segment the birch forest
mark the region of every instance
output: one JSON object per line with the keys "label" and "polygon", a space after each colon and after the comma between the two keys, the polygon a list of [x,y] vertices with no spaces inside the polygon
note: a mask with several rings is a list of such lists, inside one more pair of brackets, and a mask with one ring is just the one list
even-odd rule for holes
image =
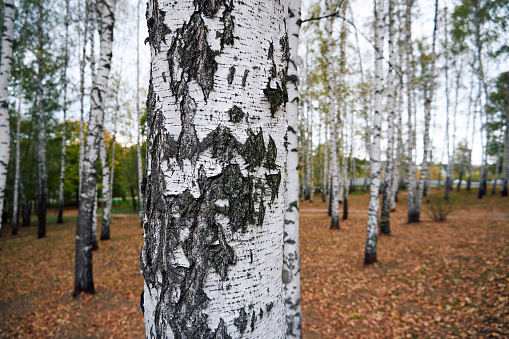
{"label": "birch forest", "polygon": [[509,3],[505,0],[69,0],[2,0],[0,7],[2,29],[0,55],[0,338],[264,338],[509,338]]}

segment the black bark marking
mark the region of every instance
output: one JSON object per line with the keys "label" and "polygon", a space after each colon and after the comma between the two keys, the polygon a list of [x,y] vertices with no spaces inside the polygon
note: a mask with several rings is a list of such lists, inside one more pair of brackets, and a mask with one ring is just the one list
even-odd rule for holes
{"label": "black bark marking", "polygon": [[161,41],[166,43],[165,38],[167,34],[172,33],[168,26],[164,23],[165,16],[165,12],[159,9],[157,0],[153,0],[153,6],[154,6],[151,17],[149,14],[148,2],[147,5],[146,16],[149,35],[147,39],[150,44],[155,50],[156,54],[161,51]]}
{"label": "black bark marking", "polygon": [[247,81],[248,73],[249,75],[249,71],[247,68],[244,72],[244,74],[242,78],[242,87],[245,87]]}
{"label": "black bark marking", "polygon": [[262,129],[260,128],[257,134],[254,134],[251,129],[248,129],[248,137],[244,146],[242,150],[242,154],[248,165],[247,168],[248,170],[253,171],[256,167],[260,167],[265,157],[266,150],[264,142]]}
{"label": "black bark marking", "polygon": [[256,316],[255,312],[253,310],[251,320],[251,331],[253,332],[255,328]]}
{"label": "black bark marking", "polygon": [[270,109],[272,117],[274,117],[280,106],[285,103],[288,102],[288,96],[286,92],[282,90],[279,84],[275,84],[278,86],[275,89],[270,87],[270,79],[268,83],[267,82],[267,86],[263,91],[263,92],[270,104]]}
{"label": "black bark marking", "polygon": [[234,77],[236,70],[234,66],[231,66],[229,70],[229,73],[227,77],[227,81],[230,86],[233,83]]}
{"label": "black bark marking", "polygon": [[221,41],[220,39],[221,50],[223,50],[224,46],[227,45],[233,45],[234,43],[234,37],[233,33],[234,29],[234,18],[231,14],[232,10],[230,6],[224,10],[221,20],[223,22],[224,28],[223,32],[221,34]]}
{"label": "black bark marking", "polygon": [[272,137],[270,135],[269,137],[269,142],[267,148],[266,155],[266,159],[264,164],[265,168],[270,169],[275,169],[277,168],[276,164],[277,154],[277,149],[274,141]]}
{"label": "black bark marking", "polygon": [[236,123],[237,123],[241,122],[245,115],[241,108],[235,105],[233,107],[228,110],[229,118],[230,121]]}
{"label": "black bark marking", "polygon": [[297,212],[299,210],[298,203],[298,201],[295,201],[291,202],[288,206],[287,212],[292,212],[294,207],[296,210],[297,208]]}
{"label": "black bark marking", "polygon": [[195,128],[193,123],[197,108],[195,100],[186,94],[180,103],[180,107],[182,127],[181,133],[179,137],[178,144],[179,145],[178,158],[179,162],[182,162],[183,159],[195,160],[197,155],[198,147],[198,140]]}
{"label": "black bark marking", "polygon": [[291,83],[296,86],[298,86],[299,80],[298,76],[296,75],[290,75],[287,77],[287,81]]}
{"label": "black bark marking", "polygon": [[192,80],[196,80],[202,90],[206,101],[214,86],[214,76],[218,66],[215,60],[216,53],[210,47],[207,40],[207,35],[208,29],[205,25],[204,21],[199,13],[195,12],[191,17],[188,23],[186,23],[178,30],[177,35],[174,37],[167,55],[170,72],[170,87],[174,96],[178,99],[186,94],[188,90],[187,83]]}
{"label": "black bark marking", "polygon": [[271,174],[269,175],[265,174],[266,181],[271,190],[271,202],[274,202],[275,198],[278,196],[280,183],[281,181],[281,175],[279,171],[278,174]]}
{"label": "black bark marking", "polygon": [[269,44],[268,55],[268,59],[270,60],[274,60],[274,46],[272,41],[270,41]]}
{"label": "black bark marking", "polygon": [[215,15],[217,14],[217,13],[223,4],[224,5],[228,8],[232,8],[232,0],[194,0],[194,6],[207,17],[211,18]]}
{"label": "black bark marking", "polygon": [[284,282],[282,283],[286,285],[292,281],[292,273],[289,271],[285,269],[283,269],[282,280]]}
{"label": "black bark marking", "polygon": [[274,305],[274,303],[272,302],[266,304],[266,309],[267,313],[271,311]]}
{"label": "black bark marking", "polygon": [[239,317],[237,317],[234,321],[234,325],[238,328],[242,335],[244,333],[247,327],[248,322],[248,318],[247,314],[244,309],[245,308],[241,308],[239,311]]}

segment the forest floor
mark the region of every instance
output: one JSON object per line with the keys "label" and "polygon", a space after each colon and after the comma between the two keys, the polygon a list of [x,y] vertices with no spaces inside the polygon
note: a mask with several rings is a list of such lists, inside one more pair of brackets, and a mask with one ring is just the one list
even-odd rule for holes
{"label": "forest floor", "polygon": [[[445,222],[435,222],[428,211],[429,205],[423,205],[420,224],[406,225],[406,197],[401,193],[397,211],[391,214],[391,236],[379,236],[377,264],[367,267],[363,265],[366,232],[368,195],[359,193],[350,194],[348,220],[341,222],[341,231],[330,231],[326,204],[316,195],[314,203],[301,202],[301,232],[303,332],[305,338],[400,338],[509,337],[509,199],[489,195],[478,201],[475,192],[452,195],[455,209]],[[143,238],[137,214],[123,213],[113,217],[112,240],[99,242],[99,249],[94,254],[94,278],[96,294],[73,298],[75,235],[76,216],[68,216],[63,225],[48,224],[46,239],[36,239],[36,226],[22,228],[18,237],[10,236],[9,225],[5,225],[0,240],[0,338],[24,337],[37,338],[55,337],[62,338],[103,337],[110,338],[144,338],[143,317],[138,304],[143,283],[138,260]],[[442,198],[441,192],[436,194],[435,202]]]}

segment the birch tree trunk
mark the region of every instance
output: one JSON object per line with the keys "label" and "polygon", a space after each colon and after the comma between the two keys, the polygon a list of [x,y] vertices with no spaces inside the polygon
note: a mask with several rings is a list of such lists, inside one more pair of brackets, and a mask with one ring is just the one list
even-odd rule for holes
{"label": "birch tree trunk", "polygon": [[38,238],[42,238],[46,237],[46,219],[47,197],[47,175],[46,152],[46,130],[43,91],[43,47],[44,43],[42,22],[44,13],[43,12],[43,4],[41,1],[38,6],[39,16],[37,23],[38,37],[38,51],[37,55],[38,73],[38,157]]}
{"label": "birch tree trunk", "polygon": [[66,12],[65,27],[66,25],[65,44],[64,66],[63,83],[64,88],[63,99],[63,118],[62,145],[61,164],[59,186],[59,196],[58,209],[57,224],[63,223],[64,190],[65,178],[66,156],[66,152],[67,120],[67,79],[68,57],[68,41],[69,19],[69,0],[66,0]]}
{"label": "birch tree trunk", "polygon": [[378,215],[379,209],[379,191],[381,179],[380,146],[382,118],[381,114],[382,106],[383,78],[383,50],[384,28],[385,15],[384,10],[384,0],[375,0],[374,11],[376,23],[375,24],[375,105],[372,128],[372,132],[373,138],[370,149],[370,177],[371,181],[370,190],[370,197],[368,213],[367,236],[364,265],[368,265],[377,262]]}
{"label": "birch tree trunk", "polygon": [[141,143],[141,122],[140,99],[139,90],[140,92],[139,79],[139,30],[139,23],[140,19],[139,16],[140,10],[139,6],[142,1],[138,1],[137,8],[137,42],[136,46],[137,50],[137,61],[136,92],[137,127],[137,161],[138,195],[138,200],[139,214],[141,226],[143,224],[144,206],[144,200],[141,187],[142,185],[142,180],[143,172],[142,168]]}
{"label": "birch tree trunk", "polygon": [[98,156],[104,117],[104,104],[111,65],[114,20],[115,0],[99,0],[99,13],[101,17],[99,33],[100,39],[100,56],[96,81],[92,89],[91,111],[88,126],[86,145],[81,181],[80,202],[76,236],[75,287],[73,295],[78,296],[81,292],[94,293],[92,270],[92,248],[91,239],[94,203],[96,194]]}
{"label": "birch tree trunk", "polygon": [[15,153],[15,177],[14,181],[13,194],[13,205],[12,228],[12,235],[17,235],[18,231],[19,223],[19,206],[18,195],[20,183],[20,136],[21,114],[22,93],[23,83],[23,77],[21,77],[20,82],[19,88],[18,105],[17,111],[16,130]]}
{"label": "birch tree trunk", "polygon": [[438,10],[438,0],[435,1],[435,9],[434,26],[432,42],[431,66],[430,75],[430,85],[429,94],[425,100],[424,106],[425,116],[423,155],[423,160],[420,175],[420,179],[416,202],[414,218],[414,222],[420,222],[420,212],[422,200],[425,188],[425,184],[427,177],[427,166],[429,154],[430,142],[430,133],[431,111],[431,105],[433,101],[435,82],[435,75],[436,53],[435,53]]}
{"label": "birch tree trunk", "polygon": [[[78,192],[81,192],[81,180],[82,176],[83,164],[85,145],[85,137],[84,126],[85,122],[84,113],[85,82],[86,53],[86,47],[88,40],[88,30],[90,18],[91,5],[91,1],[87,0],[85,7],[85,20],[83,38],[83,43],[81,55],[80,66],[80,121],[79,136],[80,140],[79,153],[79,188]],[[79,201],[80,193],[77,197],[78,201],[78,207],[79,205]],[[91,34],[93,35],[93,29]]]}
{"label": "birch tree trunk", "polygon": [[[467,121],[466,134],[464,141],[464,148],[462,154],[461,163],[460,168],[459,179],[456,190],[459,192],[461,187],[463,177],[465,173],[466,161],[468,150],[468,142],[467,138],[469,134],[469,130],[472,110],[472,96],[474,85],[474,71],[471,75],[469,96],[468,111]],[[474,133],[475,129],[473,129],[472,134]]]}
{"label": "birch tree trunk", "polygon": [[387,81],[387,94],[388,118],[387,141],[387,162],[385,174],[385,182],[383,191],[382,208],[380,223],[381,233],[386,235],[390,235],[390,212],[392,188],[394,156],[393,152],[394,138],[394,109],[395,105],[394,74],[394,70],[392,64],[395,60],[394,55],[393,30],[395,23],[393,16],[393,1],[389,0],[388,14],[389,18],[388,42],[389,48],[389,69]]}
{"label": "birch tree trunk", "polygon": [[[4,193],[6,182],[9,157],[10,137],[9,115],[8,98],[8,86],[11,74],[12,58],[12,42],[13,38],[15,13],[14,0],[4,0],[4,17],[2,34],[0,70],[0,212],[3,211]],[[1,230],[1,219],[0,221],[0,232]]]}
{"label": "birch tree trunk", "polygon": [[283,338],[286,331],[282,281],[286,167],[285,137],[287,125],[285,110],[282,106],[287,100],[286,86],[287,62],[290,56],[285,24],[288,11],[287,1],[182,1],[163,4],[153,0],[148,3],[147,15],[152,61],[147,110],[147,167],[143,190],[146,201],[144,223],[144,243],[140,260],[144,283],[142,302],[147,338],[267,338]]}
{"label": "birch tree trunk", "polygon": [[497,160],[495,164],[495,172],[494,179],[492,187],[492,191],[491,194],[494,195],[495,195],[496,188],[498,179],[499,170],[501,157],[500,156],[500,142],[498,142],[497,145]]}
{"label": "birch tree trunk", "polygon": [[405,43],[405,47],[406,51],[405,55],[406,71],[407,87],[408,127],[409,142],[408,145],[408,181],[407,190],[408,212],[408,223],[415,221],[416,207],[415,191],[416,185],[416,169],[414,160],[415,144],[416,144],[413,123],[412,125],[413,109],[412,105],[413,101],[412,97],[414,88],[412,57],[413,51],[412,47],[411,28],[412,10],[413,0],[406,0],[406,6],[405,29],[406,30]]}
{"label": "birch tree trunk", "polygon": [[452,136],[452,150],[449,156],[447,168],[447,172],[448,182],[447,180],[445,199],[448,200],[450,199],[450,193],[453,188],[454,172],[455,160],[456,146],[455,148],[456,140],[456,121],[458,105],[459,90],[460,84],[461,73],[461,69],[457,69],[456,85],[454,111],[453,117]]}
{"label": "birch tree trunk", "polygon": [[112,188],[110,185],[111,181],[110,167],[108,161],[105,139],[105,135],[103,130],[102,137],[100,143],[100,157],[102,169],[102,220],[101,233],[100,240],[106,240],[110,239],[111,208],[111,192]]}
{"label": "birch tree trunk", "polygon": [[505,111],[505,117],[506,121],[505,122],[506,126],[505,127],[504,150],[504,158],[502,174],[502,180],[501,195],[506,198],[508,195],[509,170],[509,76],[506,76],[506,85],[505,87],[506,91],[506,95],[504,103]]}
{"label": "birch tree trunk", "polygon": [[288,80],[287,84],[289,101],[286,106],[288,124],[287,169],[286,190],[285,205],[286,203],[284,239],[283,284],[285,296],[286,330],[286,338],[302,338],[302,332],[301,328],[302,322],[300,276],[299,224],[298,186],[299,182],[298,165],[298,142],[297,137],[299,100],[297,63],[301,15],[301,0],[291,0],[289,4],[287,21],[290,52],[290,60],[288,64]]}
{"label": "birch tree trunk", "polygon": [[[338,147],[336,119],[336,107],[334,98],[335,94],[334,77],[334,71],[332,57],[332,28],[333,18],[329,17],[326,22],[327,44],[327,50],[324,58],[327,60],[327,80],[328,88],[329,110],[328,115],[330,127],[330,165],[331,187],[329,187],[330,193],[330,212],[331,220],[330,229],[340,229],[339,222],[339,197],[340,193],[339,188],[339,172],[338,155],[337,153]],[[329,14],[333,12],[331,0],[326,0],[326,10]]]}

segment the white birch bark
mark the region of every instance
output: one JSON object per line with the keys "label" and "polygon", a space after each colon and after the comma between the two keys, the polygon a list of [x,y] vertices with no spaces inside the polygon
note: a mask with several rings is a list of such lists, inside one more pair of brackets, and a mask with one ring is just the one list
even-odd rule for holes
{"label": "white birch bark", "polygon": [[289,4],[287,21],[290,52],[290,60],[288,66],[288,78],[287,85],[289,101],[286,106],[288,124],[287,169],[286,192],[285,202],[286,206],[285,217],[284,244],[283,279],[285,298],[286,330],[286,338],[302,338],[302,321],[300,275],[299,225],[299,210],[298,197],[299,193],[298,154],[298,140],[297,140],[299,99],[297,62],[301,15],[301,0],[291,0]]}
{"label": "white birch bark", "polygon": [[497,145],[497,160],[495,164],[495,172],[494,179],[492,187],[492,195],[496,195],[495,194],[498,178],[499,170],[501,157],[500,156],[501,151],[500,142],[498,142]]}
{"label": "white birch bark", "polygon": [[447,172],[448,182],[447,180],[445,199],[449,200],[450,196],[450,192],[451,192],[453,188],[454,172],[455,161],[456,147],[456,120],[458,107],[459,93],[460,82],[461,74],[461,68],[457,69],[455,99],[453,114],[452,135],[452,148],[449,156],[447,168]]}
{"label": "white birch bark", "polygon": [[285,83],[289,50],[285,24],[288,9],[287,1],[204,1],[188,0],[163,4],[153,0],[148,3],[147,15],[152,59],[147,111],[147,166],[142,190],[146,201],[144,223],[144,243],[140,260],[144,283],[142,302],[147,338],[284,338],[286,330],[282,279],[286,168],[285,135],[287,131],[286,113],[283,105],[287,98]]}
{"label": "white birch bark", "polygon": [[62,143],[61,163],[59,185],[58,210],[57,223],[63,223],[63,216],[64,194],[65,175],[66,159],[66,152],[67,120],[67,79],[68,57],[68,41],[69,19],[69,0],[66,0],[66,15],[65,24],[66,28],[65,41],[64,70],[63,79],[64,88],[63,99],[63,120]]}
{"label": "white birch bark", "polygon": [[[471,73],[470,88],[469,94],[468,113],[467,118],[466,135],[464,139],[464,148],[461,157],[461,163],[460,168],[459,179],[456,190],[459,192],[462,184],[463,176],[465,174],[466,166],[466,161],[468,154],[468,137],[470,128],[470,123],[472,112],[472,95],[474,87],[474,72]],[[474,133],[475,129],[471,132]]]}
{"label": "white birch bark", "polygon": [[367,235],[364,264],[367,265],[377,262],[378,215],[379,209],[379,190],[381,178],[380,146],[382,118],[381,114],[382,108],[383,76],[383,51],[384,29],[384,0],[375,0],[374,8],[375,18],[375,91],[374,97],[375,101],[372,129],[372,141],[370,149],[370,177],[371,181],[370,190],[370,198],[368,212]]}
{"label": "white birch bark", "polygon": [[[9,115],[8,98],[8,86],[11,74],[12,58],[12,44],[14,28],[15,11],[14,0],[4,0],[4,18],[2,34],[0,70],[0,211],[3,210],[4,193],[6,182],[9,157],[10,137]],[[2,226],[0,220],[0,231]]]}
{"label": "white birch bark", "polygon": [[[88,36],[89,32],[88,28],[90,23],[91,1],[87,0],[85,4],[85,17],[83,37],[83,43],[80,62],[80,117],[79,138],[80,142],[79,151],[79,188],[78,192],[81,192],[81,181],[82,175],[84,154],[85,148],[85,135],[84,126],[85,122],[84,111],[85,83],[86,52],[86,47],[88,40]],[[93,31],[89,34],[93,35]],[[77,198],[79,200],[79,194]]]}
{"label": "white birch bark", "polygon": [[42,238],[46,237],[46,219],[47,197],[47,174],[46,151],[46,131],[43,89],[43,65],[42,52],[44,47],[43,34],[43,29],[42,25],[44,12],[43,4],[41,1],[38,6],[38,18],[37,22],[38,38],[38,44],[37,63],[38,67],[37,74],[38,79],[37,83],[38,91],[38,171],[38,238]]}
{"label": "white birch bark", "polygon": [[111,220],[111,191],[112,189],[110,185],[111,181],[110,165],[109,165],[106,147],[105,138],[105,134],[103,130],[102,137],[100,143],[100,156],[102,171],[102,216],[101,233],[100,240],[106,240],[110,239],[110,232],[109,232]]}
{"label": "white birch bark", "polygon": [[501,195],[504,197],[508,196],[509,169],[509,75],[506,78],[505,90],[506,88],[506,95],[504,104],[505,112],[505,127],[504,148],[504,158],[502,174],[502,180]]}
{"label": "white birch bark", "polygon": [[385,182],[383,190],[382,209],[380,222],[381,234],[390,235],[390,211],[392,188],[394,156],[393,152],[394,138],[394,116],[395,104],[394,70],[391,63],[395,62],[394,53],[394,45],[393,40],[394,36],[393,31],[395,23],[393,16],[393,8],[394,4],[392,0],[389,0],[388,16],[389,18],[388,41],[389,49],[389,66],[387,82],[387,105],[388,117],[387,140],[386,168],[385,173]]}
{"label": "white birch bark", "polygon": [[413,101],[412,97],[414,88],[412,57],[413,51],[412,47],[411,28],[412,10],[413,0],[407,0],[406,3],[405,28],[406,32],[405,41],[405,45],[406,53],[405,53],[407,92],[408,129],[409,141],[407,150],[408,152],[408,181],[407,190],[408,212],[408,223],[415,221],[415,213],[416,203],[415,199],[416,179],[416,166],[414,160],[415,145],[416,143],[414,129],[412,122],[413,113],[413,109],[412,105]]}
{"label": "white birch bark", "polygon": [[73,295],[77,297],[81,292],[94,293],[94,287],[92,273],[92,256],[91,239],[94,204],[96,195],[97,177],[97,168],[101,135],[103,131],[104,111],[104,104],[111,65],[112,52],[115,0],[100,0],[98,8],[101,17],[99,29],[100,43],[100,57],[97,72],[96,81],[93,85],[91,97],[91,109],[87,132],[86,147],[83,163],[79,210],[77,226],[76,243],[75,287]]}
{"label": "white birch bark", "polygon": [[[396,130],[396,139],[395,137],[396,145],[395,147],[396,151],[396,155],[394,161],[394,166],[392,182],[391,203],[391,211],[396,211],[397,195],[398,192],[401,173],[401,165],[403,149],[402,133],[403,123],[402,119],[403,87],[403,82],[401,78],[398,94],[397,119],[397,123],[395,124]],[[400,57],[400,64],[401,66],[402,57]]]}
{"label": "white birch bark", "polygon": [[19,85],[18,104],[17,112],[16,129],[15,152],[15,174],[13,192],[13,205],[12,228],[12,235],[17,235],[18,231],[19,223],[19,201],[18,197],[20,181],[20,136],[21,114],[22,93],[23,77],[21,77]]}
{"label": "white birch bark", "polygon": [[141,130],[141,119],[140,102],[140,98],[139,91],[140,93],[139,76],[139,43],[140,45],[139,36],[139,32],[140,10],[139,6],[142,1],[138,1],[137,8],[137,42],[136,46],[137,50],[137,61],[136,90],[136,95],[137,127],[137,168],[138,200],[138,206],[140,221],[141,225],[143,223],[144,207],[144,200],[141,187],[142,183],[142,177],[143,173],[142,166],[141,145],[142,141]]}
{"label": "white birch bark", "polygon": [[[331,191],[332,199],[330,199],[331,219],[330,229],[339,229],[339,199],[340,195],[339,186],[339,178],[338,147],[336,119],[335,88],[334,79],[334,72],[332,56],[332,28],[333,18],[329,17],[326,22],[327,44],[327,49],[325,57],[327,61],[327,76],[329,108],[328,116],[330,127],[330,165],[331,187],[329,188]],[[331,0],[326,0],[326,10],[328,14],[333,12]]]}
{"label": "white birch bark", "polygon": [[422,167],[420,174],[420,180],[417,194],[415,211],[414,222],[420,222],[420,210],[425,188],[425,184],[427,177],[429,152],[430,144],[430,133],[431,111],[431,106],[433,101],[435,82],[435,74],[436,54],[435,52],[436,38],[438,10],[438,0],[435,1],[435,11],[434,26],[432,42],[431,64],[429,93],[425,99],[424,105],[425,117],[423,155]]}

